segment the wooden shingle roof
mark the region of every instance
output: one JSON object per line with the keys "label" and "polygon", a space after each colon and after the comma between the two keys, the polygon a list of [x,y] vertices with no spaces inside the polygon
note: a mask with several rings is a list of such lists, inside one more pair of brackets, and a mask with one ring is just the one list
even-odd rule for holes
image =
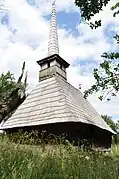
{"label": "wooden shingle roof", "polygon": [[84,99],[82,93],[71,85],[65,80],[58,76],[53,76],[55,77],[49,78],[40,82],[26,99],[18,108],[15,112],[7,121],[3,122],[2,123],[0,129],[3,130],[13,128],[28,126],[33,126],[47,124],[51,123],[68,122],[80,122],[94,125],[106,130],[110,131],[111,133],[115,133],[114,132],[106,123],[86,99]]}

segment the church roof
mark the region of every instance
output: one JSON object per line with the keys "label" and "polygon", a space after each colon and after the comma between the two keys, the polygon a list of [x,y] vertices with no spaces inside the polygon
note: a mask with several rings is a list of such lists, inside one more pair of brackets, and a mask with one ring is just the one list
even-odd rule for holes
{"label": "church roof", "polygon": [[40,65],[41,65],[46,62],[51,61],[55,59],[63,64],[64,64],[65,68],[68,68],[70,64],[68,63],[61,57],[57,54],[52,54],[54,55],[51,55],[42,59],[36,62]]}
{"label": "church roof", "polygon": [[86,99],[84,99],[82,94],[79,90],[75,88],[65,80],[58,76],[54,76],[54,77],[49,78],[38,83],[38,84],[35,88],[27,98],[18,108],[14,114],[5,122],[2,122],[0,129],[2,130],[7,129],[28,126],[32,126],[55,123],[64,122],[80,122],[97,126],[101,128],[110,131],[111,133],[115,133],[114,132],[106,123]]}

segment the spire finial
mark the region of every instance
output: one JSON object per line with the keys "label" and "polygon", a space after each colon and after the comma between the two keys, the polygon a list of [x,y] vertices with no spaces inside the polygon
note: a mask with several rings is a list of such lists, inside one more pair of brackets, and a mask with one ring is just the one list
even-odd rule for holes
{"label": "spire finial", "polygon": [[56,1],[57,0],[54,0],[52,4],[53,5],[55,5]]}
{"label": "spire finial", "polygon": [[59,54],[59,50],[58,39],[57,29],[56,20],[56,8],[55,4],[56,0],[54,0],[52,4],[52,14],[50,26],[49,43],[48,41],[48,56],[55,54]]}

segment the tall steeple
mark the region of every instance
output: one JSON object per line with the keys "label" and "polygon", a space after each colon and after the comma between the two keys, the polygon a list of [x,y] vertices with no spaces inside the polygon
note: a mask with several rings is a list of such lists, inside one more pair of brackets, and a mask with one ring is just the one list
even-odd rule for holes
{"label": "tall steeple", "polygon": [[48,46],[48,56],[56,54],[59,54],[59,50],[58,39],[57,29],[56,20],[56,3],[55,5],[56,0],[54,0],[53,4],[52,5],[52,13],[50,27],[49,39]]}
{"label": "tall steeple", "polygon": [[67,77],[66,68],[70,67],[69,66],[69,64],[63,59],[59,56],[59,52],[58,37],[57,31],[56,18],[56,9],[55,4],[56,0],[54,0],[52,6],[52,13],[50,27],[49,39],[48,46],[48,53],[47,57],[41,60],[40,60],[36,62],[40,65],[41,69],[39,73],[39,81],[45,80],[54,76],[59,76],[66,80],[67,80]]}

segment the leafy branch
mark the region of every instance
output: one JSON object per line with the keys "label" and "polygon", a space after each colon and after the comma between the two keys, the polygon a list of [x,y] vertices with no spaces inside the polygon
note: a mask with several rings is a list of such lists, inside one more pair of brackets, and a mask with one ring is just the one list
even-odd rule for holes
{"label": "leafy branch", "polygon": [[[116,95],[119,91],[119,54],[118,52],[114,52],[109,54],[107,53],[105,53],[101,56],[106,59],[99,65],[99,69],[94,69],[93,74],[95,81],[95,82],[91,87],[91,88],[85,91],[84,94],[84,98],[87,98],[89,94],[93,94],[95,92],[101,91],[101,96],[99,96],[100,101],[101,100],[105,99],[110,100],[112,96],[116,96]],[[117,34],[114,38],[116,39],[117,43],[119,43],[119,37]]]}
{"label": "leafy branch", "polygon": [[[90,21],[93,16],[103,10],[103,7],[107,6],[107,5],[110,0],[75,0],[75,2],[76,6],[80,7],[81,13],[81,18],[85,21]],[[100,26],[101,26],[101,20],[96,20],[94,23],[90,22],[88,23],[92,30],[93,29],[95,28],[95,29]],[[119,9],[118,11],[119,6],[119,2],[117,2],[111,9],[112,11],[116,11],[113,14],[114,18],[118,13],[119,15]]]}

